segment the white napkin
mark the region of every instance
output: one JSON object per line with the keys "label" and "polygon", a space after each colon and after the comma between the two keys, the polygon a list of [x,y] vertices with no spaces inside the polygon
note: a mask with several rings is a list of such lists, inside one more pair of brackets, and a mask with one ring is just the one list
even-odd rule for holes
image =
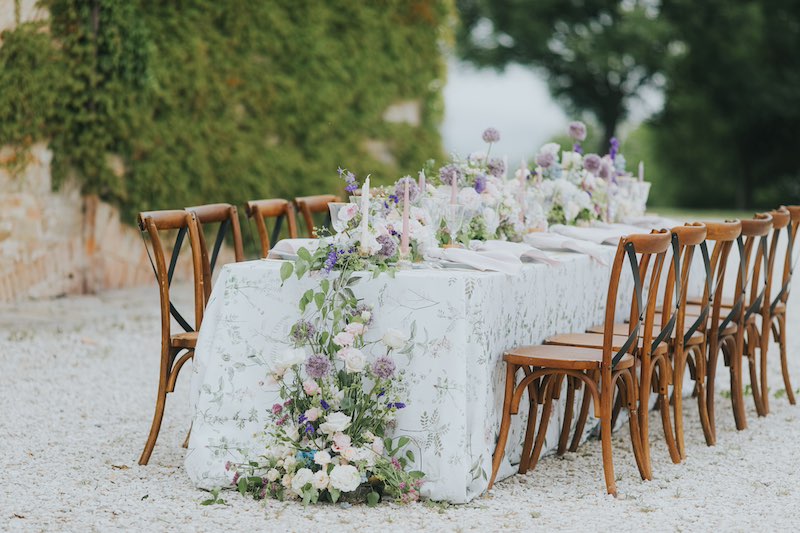
{"label": "white napkin", "polygon": [[268,254],[268,258],[273,259],[283,259],[285,255],[297,255],[299,249],[304,247],[313,253],[316,249],[319,243],[319,239],[303,238],[297,238],[293,239],[285,239],[278,241]]}
{"label": "white napkin", "polygon": [[672,228],[681,225],[682,223],[673,219],[656,215],[644,215],[640,216],[632,216],[624,218],[623,222],[628,225],[636,226],[649,229]]}
{"label": "white napkin", "polygon": [[432,248],[426,252],[426,259],[432,259],[445,260],[466,265],[481,271],[495,271],[516,276],[520,271],[522,267],[522,263],[519,258],[512,254],[505,251],[476,251],[459,248]]}
{"label": "white napkin", "polygon": [[634,233],[648,233],[648,231],[641,228],[635,228],[635,231],[624,230],[618,227],[610,225],[612,227],[579,227],[560,225],[553,225],[548,229],[555,233],[576,239],[588,241],[598,244],[618,245],[620,237]]}
{"label": "white napkin", "polygon": [[533,232],[525,235],[525,242],[541,250],[560,251],[566,251],[575,252],[587,255],[600,264],[606,266],[608,265],[603,248],[599,245],[567,237],[556,233],[542,232]]}
{"label": "white napkin", "polygon": [[551,257],[545,252],[527,243],[519,243],[497,240],[488,240],[486,241],[471,241],[469,248],[478,251],[500,251],[509,253],[517,257],[524,262],[541,262],[552,266],[560,263],[560,261]]}

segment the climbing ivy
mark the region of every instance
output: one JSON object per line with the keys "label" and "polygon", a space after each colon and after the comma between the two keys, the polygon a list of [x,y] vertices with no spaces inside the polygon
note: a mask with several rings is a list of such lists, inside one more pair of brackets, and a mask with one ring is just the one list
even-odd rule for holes
{"label": "climbing ivy", "polygon": [[[444,75],[442,46],[448,42],[454,9],[451,0],[376,0],[356,3],[348,0],[193,1],[41,0],[50,13],[46,28],[40,23],[24,23],[2,34],[0,53],[0,143],[24,147],[37,140],[48,140],[54,153],[53,170],[57,183],[73,175],[85,189],[121,206],[128,216],[142,209],[169,208],[218,201],[241,204],[246,199],[338,191],[335,168],[339,165],[389,181],[442,151],[437,127],[442,115],[441,89]],[[382,115],[391,104],[408,100],[420,102],[420,125],[386,122]],[[370,140],[385,144],[389,155],[377,158],[365,146]]]}

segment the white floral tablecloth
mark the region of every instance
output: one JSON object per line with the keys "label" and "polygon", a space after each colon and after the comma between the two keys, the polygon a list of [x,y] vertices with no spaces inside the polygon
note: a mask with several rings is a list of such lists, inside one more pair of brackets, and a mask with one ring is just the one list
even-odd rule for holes
{"label": "white floral tablecloth", "polygon": [[[409,405],[398,413],[397,431],[414,439],[417,467],[426,473],[423,496],[462,504],[486,491],[503,398],[503,351],[516,345],[541,342],[548,335],[565,332],[577,332],[602,321],[610,269],[579,253],[552,253],[561,261],[559,265],[526,264],[519,275],[449,269],[403,270],[394,279],[386,275],[356,284],[356,295],[375,307],[373,333],[379,335],[390,326],[412,332],[415,345],[410,356],[398,356],[398,367],[405,370]],[[195,355],[191,385],[194,421],[184,466],[196,486],[209,489],[230,484],[231,474],[224,469],[227,461],[240,461],[263,452],[263,434],[269,408],[277,401],[277,387],[267,379],[267,362],[286,347],[287,333],[300,314],[296,304],[304,291],[319,282],[312,277],[292,278],[281,288],[278,261],[261,260],[224,266],[216,283],[206,312]],[[499,479],[512,474],[519,459],[526,415],[524,411],[515,420]],[[546,446],[547,451],[556,445],[564,404],[553,410]],[[611,263],[614,247],[599,247]],[[622,299],[631,292],[621,291]]]}

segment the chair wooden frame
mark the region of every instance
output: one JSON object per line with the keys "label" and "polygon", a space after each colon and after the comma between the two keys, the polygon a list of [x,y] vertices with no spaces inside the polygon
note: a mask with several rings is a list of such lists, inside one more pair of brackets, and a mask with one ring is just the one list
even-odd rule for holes
{"label": "chair wooden frame", "polygon": [[[666,253],[671,241],[670,234],[666,232],[646,235],[631,235],[620,240],[612,267],[606,303],[605,326],[602,349],[594,349],[566,346],[543,345],[518,347],[508,350],[503,357],[506,364],[506,382],[501,425],[493,459],[493,465],[489,488],[493,486],[503,457],[511,423],[511,416],[518,413],[522,395],[527,391],[529,396],[530,410],[519,470],[521,474],[536,465],[542,448],[553,400],[560,392],[564,379],[578,380],[593,401],[595,416],[600,417],[603,464],[607,491],[612,495],[617,492],[613,466],[611,438],[614,391],[618,390],[623,402],[631,413],[629,419],[634,456],[642,478],[646,479],[638,414],[638,390],[633,353],[636,347],[640,329],[644,323],[644,352],[646,357],[651,343],[656,300],[649,297],[645,308],[642,303],[641,273],[650,270],[650,294],[658,285]],[[627,259],[631,264],[631,272],[636,284],[628,339],[618,351],[615,346],[613,330],[620,276]],[[539,430],[536,434],[538,404],[544,404]],[[518,384],[516,377],[520,369],[525,374]]]}
{"label": "chair wooden frame", "polygon": [[302,216],[304,220],[307,229],[307,233],[310,238],[318,238],[314,229],[313,213],[326,213],[329,217],[328,204],[342,201],[338,196],[327,194],[325,195],[318,195],[298,197],[294,200],[295,206]]}
{"label": "chair wooden frame", "polygon": [[[199,231],[200,248],[202,257],[205,283],[205,297],[207,301],[210,296],[212,285],[211,281],[216,264],[217,257],[222,245],[228,228],[230,229],[232,236],[235,261],[239,262],[244,260],[243,244],[238,215],[238,210],[236,206],[226,203],[217,203],[185,208],[186,210],[195,214]],[[206,224],[220,224],[210,256],[203,229]]]}
{"label": "chair wooden frame", "polygon": [[[261,257],[266,259],[272,246],[272,242],[276,242],[280,234],[283,219],[287,219],[289,236],[291,238],[297,238],[297,231],[294,205],[286,199],[263,199],[250,201],[246,202],[246,213],[249,218],[254,218],[260,241],[261,251]],[[267,228],[265,218],[276,218],[271,238]]]}
{"label": "chair wooden frame", "polygon": [[[156,405],[149,435],[139,461],[139,465],[146,465],[149,461],[159,433],[165,407],[167,393],[173,392],[179,372],[185,363],[193,357],[197,335],[203,316],[205,301],[203,258],[201,252],[200,233],[195,214],[183,210],[147,211],[138,215],[138,224],[141,231],[149,234],[154,259],[153,267],[159,288],[161,319],[161,358]],[[171,280],[174,270],[181,244],[187,232],[191,246],[194,286],[194,296],[195,328],[190,327],[183,333],[171,334],[171,319],[174,315],[182,325],[187,323],[177,312],[171,302],[169,293]],[[179,230],[179,236],[174,247],[169,265],[167,265],[164,254],[164,248],[158,232],[167,230]]]}

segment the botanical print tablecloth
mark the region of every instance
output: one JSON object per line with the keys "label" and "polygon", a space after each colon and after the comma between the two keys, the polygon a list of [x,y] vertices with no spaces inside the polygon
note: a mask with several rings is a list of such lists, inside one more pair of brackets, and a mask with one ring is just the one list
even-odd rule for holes
{"label": "botanical print tablecloth", "polygon": [[[404,370],[409,404],[397,414],[397,433],[412,437],[417,467],[426,473],[423,496],[462,504],[481,494],[487,487],[502,407],[505,374],[501,353],[514,345],[537,343],[555,333],[579,331],[602,321],[610,269],[581,254],[553,253],[562,262],[555,266],[528,263],[517,276],[469,270],[435,269],[400,271],[395,278],[385,275],[356,284],[356,295],[375,307],[372,333],[377,336],[391,326],[413,333],[414,347],[409,356],[396,356],[398,367]],[[297,303],[303,292],[319,281],[312,276],[288,280],[282,288],[279,273],[280,262],[261,260],[224,266],[217,281],[205,315],[194,359],[191,398],[195,412],[185,467],[196,486],[207,488],[230,485],[230,473],[224,468],[227,461],[239,461],[262,453],[268,408],[277,401],[277,386],[268,382],[268,361],[285,348],[290,326],[300,317]],[[499,478],[513,474],[521,451],[526,414],[524,409],[515,420]],[[555,447],[563,411],[563,403],[553,410],[545,450]],[[610,264],[615,248],[601,247]],[[622,290],[621,299],[631,291]]]}

